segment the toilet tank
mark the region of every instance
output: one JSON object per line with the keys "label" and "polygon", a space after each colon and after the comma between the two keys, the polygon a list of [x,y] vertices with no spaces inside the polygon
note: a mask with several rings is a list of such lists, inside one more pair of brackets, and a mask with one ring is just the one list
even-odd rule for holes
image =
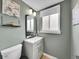
{"label": "toilet tank", "polygon": [[35,38],[25,39],[24,42],[25,52],[26,56],[30,59],[40,59],[43,53],[43,37],[33,37]]}
{"label": "toilet tank", "polygon": [[22,44],[18,44],[18,45],[12,47],[2,50],[1,51],[2,59],[20,59],[21,56]]}

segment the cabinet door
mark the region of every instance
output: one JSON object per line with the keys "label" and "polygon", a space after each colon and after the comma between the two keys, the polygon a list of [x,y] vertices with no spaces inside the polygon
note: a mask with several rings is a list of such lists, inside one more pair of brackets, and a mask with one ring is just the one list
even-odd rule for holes
{"label": "cabinet door", "polygon": [[39,59],[39,58],[38,55],[39,57],[38,52],[39,54],[38,50],[38,46],[36,46],[35,48],[34,46],[33,55],[33,59]]}
{"label": "cabinet door", "polygon": [[40,44],[36,46],[35,45],[34,52],[34,59],[40,59],[43,53],[43,47],[42,43]]}
{"label": "cabinet door", "polygon": [[38,52],[39,57],[40,59],[43,53],[43,47],[42,43],[41,43],[38,48],[38,50],[39,54]]}

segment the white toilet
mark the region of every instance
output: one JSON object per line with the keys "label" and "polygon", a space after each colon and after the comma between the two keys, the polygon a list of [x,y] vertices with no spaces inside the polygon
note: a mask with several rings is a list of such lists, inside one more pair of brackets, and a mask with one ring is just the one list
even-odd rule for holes
{"label": "white toilet", "polygon": [[21,56],[22,44],[18,44],[18,45],[5,49],[1,51],[2,59],[20,59]]}

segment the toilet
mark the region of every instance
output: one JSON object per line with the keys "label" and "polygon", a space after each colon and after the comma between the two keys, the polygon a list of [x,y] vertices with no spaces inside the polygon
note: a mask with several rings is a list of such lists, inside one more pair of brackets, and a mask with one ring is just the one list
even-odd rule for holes
{"label": "toilet", "polygon": [[18,44],[18,45],[5,49],[1,51],[2,59],[20,59],[21,56],[22,44]]}

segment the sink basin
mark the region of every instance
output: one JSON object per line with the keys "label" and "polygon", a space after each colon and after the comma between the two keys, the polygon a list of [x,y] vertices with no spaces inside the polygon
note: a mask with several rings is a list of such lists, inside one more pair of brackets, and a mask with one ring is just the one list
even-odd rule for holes
{"label": "sink basin", "polygon": [[34,43],[41,40],[42,39],[44,38],[42,37],[32,37],[34,38],[30,38],[23,41],[27,42],[26,41],[29,43]]}

